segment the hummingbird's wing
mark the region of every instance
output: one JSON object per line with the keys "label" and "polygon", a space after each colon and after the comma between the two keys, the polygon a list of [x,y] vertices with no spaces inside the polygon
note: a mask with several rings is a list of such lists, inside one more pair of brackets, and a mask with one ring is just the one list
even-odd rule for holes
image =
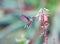
{"label": "hummingbird's wing", "polygon": [[27,22],[31,21],[30,20],[27,16],[23,15],[20,16],[20,17],[23,21]]}
{"label": "hummingbird's wing", "polygon": [[20,18],[25,22],[27,22],[27,25],[25,26],[29,27],[31,23],[31,21],[27,16],[23,15],[21,15]]}

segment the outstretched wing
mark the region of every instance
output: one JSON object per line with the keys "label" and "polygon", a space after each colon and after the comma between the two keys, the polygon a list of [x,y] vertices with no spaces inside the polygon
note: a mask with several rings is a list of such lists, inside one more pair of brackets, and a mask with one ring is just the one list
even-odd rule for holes
{"label": "outstretched wing", "polygon": [[25,22],[27,22],[27,25],[25,26],[29,27],[31,23],[31,21],[27,16],[23,15],[21,15],[20,18]]}
{"label": "outstretched wing", "polygon": [[23,21],[27,22],[31,21],[30,20],[27,16],[23,15],[20,16],[20,17]]}

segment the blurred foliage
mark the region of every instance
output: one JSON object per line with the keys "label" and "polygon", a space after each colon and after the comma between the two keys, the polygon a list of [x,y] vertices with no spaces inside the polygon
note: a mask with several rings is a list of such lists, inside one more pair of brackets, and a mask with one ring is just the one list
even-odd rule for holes
{"label": "blurred foliage", "polygon": [[49,9],[49,15],[53,14],[56,9],[57,5],[57,2],[59,1],[55,0],[48,0],[46,6],[45,7]]}
{"label": "blurred foliage", "polygon": [[40,0],[24,0],[26,4],[27,4],[32,7],[37,8],[38,8],[40,4]]}

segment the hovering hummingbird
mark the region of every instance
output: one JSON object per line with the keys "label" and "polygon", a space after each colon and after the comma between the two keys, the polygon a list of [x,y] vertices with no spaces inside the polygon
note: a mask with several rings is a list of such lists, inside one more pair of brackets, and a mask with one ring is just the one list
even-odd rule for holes
{"label": "hovering hummingbird", "polygon": [[27,22],[27,25],[24,27],[29,27],[33,20],[34,19],[29,18],[26,16],[25,15],[21,15],[20,18],[25,22]]}

